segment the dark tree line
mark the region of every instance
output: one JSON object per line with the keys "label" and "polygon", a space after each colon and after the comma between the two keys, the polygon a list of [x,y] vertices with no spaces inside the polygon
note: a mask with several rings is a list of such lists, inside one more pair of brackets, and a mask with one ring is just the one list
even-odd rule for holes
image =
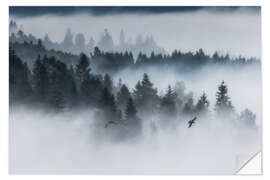
{"label": "dark tree line", "polygon": [[[223,55],[216,52],[212,55],[207,55],[201,48],[195,52],[183,52],[179,50],[176,50],[169,54],[163,51],[155,51],[155,47],[150,53],[143,52],[143,48],[134,52],[132,48],[101,48],[104,46],[108,46],[112,43],[110,35],[106,31],[102,38],[102,41],[95,47],[93,43],[92,44],[91,50],[76,50],[77,53],[71,54],[69,53],[73,51],[66,51],[69,49],[78,48],[86,45],[82,45],[81,41],[85,41],[83,37],[80,34],[75,38],[77,43],[73,44],[73,37],[72,32],[68,31],[61,45],[61,48],[57,48],[52,45],[48,45],[49,41],[47,36],[44,40],[38,39],[31,35],[25,35],[22,31],[18,31],[17,35],[11,34],[10,37],[10,44],[16,51],[18,56],[22,58],[32,67],[33,62],[38,54],[42,56],[46,54],[57,57],[60,60],[66,64],[75,66],[78,62],[79,58],[79,52],[89,53],[89,58],[94,69],[100,72],[115,72],[127,68],[140,68],[157,66],[158,67],[168,67],[176,69],[178,72],[191,71],[205,65],[218,65],[227,66],[225,65],[242,66],[252,64],[258,64],[261,62],[257,59],[252,57],[250,58],[246,58],[241,56],[237,57],[232,57],[228,54]],[[122,37],[120,42],[122,42],[121,46],[125,46],[126,44]],[[144,46],[141,40],[137,40],[140,46]]]}
{"label": "dark tree line", "polygon": [[152,66],[161,67],[167,67],[174,68],[177,70],[190,71],[203,66],[204,65],[239,65],[241,66],[250,64],[254,64],[259,63],[259,60],[255,58],[246,58],[241,56],[234,58],[230,57],[228,54],[224,55],[218,54],[216,51],[212,56],[208,55],[201,49],[200,49],[194,53],[190,52],[185,53],[185,52],[178,51],[176,50],[170,54],[161,54],[152,52],[150,56],[145,55],[147,54],[139,53],[136,59],[131,52],[105,52],[101,51],[98,47],[95,47],[94,51],[91,55],[91,61],[93,65],[97,69],[103,72],[112,72],[120,70],[128,67],[131,68],[137,68],[154,67]]}

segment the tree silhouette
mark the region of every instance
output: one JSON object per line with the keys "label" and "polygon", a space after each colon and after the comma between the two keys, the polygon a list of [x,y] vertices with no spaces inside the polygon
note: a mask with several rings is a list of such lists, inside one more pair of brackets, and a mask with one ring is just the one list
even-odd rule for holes
{"label": "tree silhouette", "polygon": [[157,89],[153,88],[153,84],[146,73],[144,73],[143,78],[143,79],[140,83],[140,80],[136,85],[133,93],[134,95],[134,99],[136,106],[147,111],[149,110],[152,111],[157,109],[159,98],[157,94]]}
{"label": "tree silhouette", "polygon": [[202,115],[206,115],[207,112],[208,114],[209,100],[208,102],[207,97],[205,93],[203,93],[200,97],[200,98],[197,103],[196,106],[196,111],[197,113]]}
{"label": "tree silhouette", "polygon": [[172,116],[176,115],[176,95],[171,88],[171,86],[168,86],[168,87],[167,91],[165,95],[162,99],[161,103],[161,107],[162,113],[166,114],[167,115]]}
{"label": "tree silhouette", "polygon": [[90,67],[90,63],[88,57],[86,55],[82,53],[80,56],[80,58],[78,64],[76,66],[75,75],[76,73],[77,86],[80,86],[85,77],[88,75],[91,69]]}
{"label": "tree silhouette", "polygon": [[113,86],[113,82],[109,74],[106,73],[104,77],[104,84],[103,82],[104,86],[105,87],[106,87],[109,92],[112,92]]}
{"label": "tree silhouette", "polygon": [[57,111],[58,112],[62,111],[66,106],[66,101],[64,96],[64,92],[63,94],[60,82],[61,80],[55,71],[54,73],[53,71],[51,79],[52,78],[50,86],[50,91],[48,96],[48,100],[50,107]]}
{"label": "tree silhouette", "polygon": [[98,104],[99,102],[99,98],[102,91],[103,87],[102,81],[98,78],[88,74],[85,76],[80,88],[80,99],[81,103],[88,105],[94,105],[94,106]]}
{"label": "tree silhouette", "polygon": [[35,96],[35,99],[40,102],[45,102],[47,99],[49,92],[49,85],[50,87],[49,80],[49,74],[46,68],[45,64],[44,60],[45,62],[46,57],[45,56],[42,62],[39,55],[34,65],[33,72],[33,88]]}
{"label": "tree silhouette", "polygon": [[116,121],[121,119],[120,115],[121,115],[118,110],[116,106],[115,98],[114,95],[109,92],[107,88],[104,88],[102,91],[100,98],[99,105],[100,108],[102,109],[103,113],[105,119],[113,121]]}
{"label": "tree silhouette", "polygon": [[120,89],[118,93],[117,94],[117,104],[120,109],[123,110],[127,103],[129,98],[131,97],[131,95],[129,91],[129,90],[125,84],[123,84]]}
{"label": "tree silhouette", "polygon": [[125,117],[127,120],[131,119],[136,118],[136,115],[137,111],[135,106],[133,102],[133,99],[130,97],[129,96],[127,103],[125,113]]}
{"label": "tree silhouette", "polygon": [[228,95],[228,90],[227,86],[226,86],[224,81],[222,81],[222,82],[218,88],[218,90],[216,94],[216,98],[215,111],[216,111],[218,115],[223,115],[228,116],[232,115],[234,109],[230,100],[230,97]]}
{"label": "tree silhouette", "polygon": [[194,102],[192,97],[191,97],[189,98],[188,98],[187,102],[185,104],[183,109],[183,113],[186,115],[192,115],[193,114],[195,109],[194,110],[194,106],[193,102]]}
{"label": "tree silhouette", "polygon": [[25,100],[27,98],[29,98],[32,92],[32,88],[29,81],[29,77],[30,71],[28,68],[27,64],[22,62],[20,58],[17,57],[14,51],[10,48],[9,53],[9,75],[10,99],[11,103]]}

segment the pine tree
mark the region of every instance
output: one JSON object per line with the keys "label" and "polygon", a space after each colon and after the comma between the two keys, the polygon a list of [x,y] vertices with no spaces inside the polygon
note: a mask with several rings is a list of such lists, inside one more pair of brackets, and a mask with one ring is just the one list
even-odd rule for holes
{"label": "pine tree", "polygon": [[[47,100],[49,92],[49,75],[47,71],[46,67],[44,63],[44,60],[42,62],[39,55],[34,65],[33,72],[33,86],[34,90],[35,98],[38,102],[44,102]],[[43,58],[45,59],[46,57]]]}
{"label": "pine tree", "polygon": [[24,101],[28,98],[30,98],[32,92],[32,88],[29,80],[29,76],[31,75],[30,71],[26,63],[23,63],[21,59],[18,57],[17,56],[14,51],[10,48],[9,53],[9,82],[10,92],[9,96],[10,100],[10,103],[12,103],[16,101]]}
{"label": "pine tree", "polygon": [[218,115],[224,115],[228,116],[232,115],[234,109],[231,103],[230,98],[228,95],[228,90],[227,86],[226,86],[224,81],[223,80],[221,84],[218,88],[218,90],[216,94],[216,100],[215,111],[216,111]]}
{"label": "pine tree", "polygon": [[255,127],[256,125],[256,116],[253,112],[248,109],[245,109],[245,110],[241,112],[239,118],[237,118],[241,121],[240,122],[247,126],[251,127]]}
{"label": "pine tree", "polygon": [[77,86],[79,87],[84,79],[90,72],[91,71],[90,64],[88,57],[84,54],[83,53],[80,55],[80,59],[77,65],[76,64],[75,75],[76,73]]}
{"label": "pine tree", "polygon": [[53,88],[50,93],[49,100],[50,107],[54,109],[55,111],[59,112],[63,110],[66,106],[66,101],[64,96],[60,89],[57,88]]}
{"label": "pine tree", "polygon": [[119,108],[122,109],[124,108],[128,100],[131,96],[130,92],[129,91],[129,90],[125,84],[123,84],[120,89],[118,93],[117,94],[117,103]]}
{"label": "pine tree", "polygon": [[80,99],[83,104],[90,105],[96,105],[98,104],[100,95],[102,91],[103,87],[101,80],[99,78],[92,76],[88,74],[84,77],[84,79],[82,83],[81,82],[80,91]]}
{"label": "pine tree", "polygon": [[113,121],[121,119],[118,109],[117,109],[114,95],[109,92],[107,88],[104,88],[101,94],[100,99],[99,107],[102,109],[105,117],[105,119],[113,120]]}
{"label": "pine tree", "polygon": [[187,101],[184,106],[183,113],[186,115],[192,115],[194,112],[194,106],[193,102],[194,102],[192,97],[190,97]]}
{"label": "pine tree", "polygon": [[172,116],[176,114],[176,104],[175,99],[176,101],[176,95],[171,88],[171,86],[168,86],[167,92],[166,93],[164,97],[162,98],[161,107],[162,112],[166,114],[167,115],[168,115]]}
{"label": "pine tree", "polygon": [[134,95],[134,100],[137,107],[146,111],[153,111],[157,109],[159,98],[157,94],[157,89],[153,88],[153,84],[150,80],[147,74],[146,73],[143,75],[143,79],[140,83],[140,80],[136,85],[133,93]]}
{"label": "pine tree", "polygon": [[112,92],[113,88],[113,82],[109,74],[106,73],[104,77],[104,87],[106,87],[109,92]]}
{"label": "pine tree", "polygon": [[125,116],[126,120],[129,120],[135,118],[136,116],[137,111],[135,106],[131,97],[129,97],[127,103],[125,112]]}
{"label": "pine tree", "polygon": [[136,136],[140,135],[142,129],[142,125],[141,120],[137,115],[137,110],[133,102],[133,100],[130,96],[126,105],[125,112],[125,122],[127,126],[126,126],[128,130],[128,136],[132,138],[132,137],[136,137]]}
{"label": "pine tree", "polygon": [[61,85],[62,85],[62,81],[60,73],[56,71],[54,71],[51,76],[50,89],[48,96],[48,102],[51,108],[58,112],[63,110],[66,106],[66,101],[64,95],[64,90]]}
{"label": "pine tree", "polygon": [[199,114],[204,115],[208,112],[209,102],[207,99],[207,97],[205,93],[203,93],[200,97],[200,98],[197,103],[196,106],[196,112]]}

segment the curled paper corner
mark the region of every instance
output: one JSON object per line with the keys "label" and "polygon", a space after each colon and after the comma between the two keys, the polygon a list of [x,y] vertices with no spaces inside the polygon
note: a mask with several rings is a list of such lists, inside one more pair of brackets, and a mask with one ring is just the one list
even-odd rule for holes
{"label": "curled paper corner", "polygon": [[256,152],[258,153],[247,155],[249,154],[242,154],[237,156],[236,160],[237,170],[236,175],[262,175],[262,153],[260,152]]}

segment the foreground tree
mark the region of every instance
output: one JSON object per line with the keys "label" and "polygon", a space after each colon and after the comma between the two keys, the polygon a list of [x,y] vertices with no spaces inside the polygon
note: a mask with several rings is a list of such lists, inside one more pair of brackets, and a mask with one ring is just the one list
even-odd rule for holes
{"label": "foreground tree", "polygon": [[168,87],[167,91],[165,95],[162,99],[161,105],[161,109],[162,113],[163,113],[167,115],[172,116],[176,115],[176,95],[171,88],[171,86],[168,86]]}
{"label": "foreground tree", "polygon": [[82,53],[80,56],[80,58],[78,64],[76,65],[75,72],[77,83],[78,88],[80,86],[82,82],[90,72],[91,71],[90,64],[88,57],[84,54]]}
{"label": "foreground tree", "polygon": [[209,108],[208,110],[210,104],[205,93],[203,93],[200,97],[200,98],[197,103],[196,106],[196,113],[203,116],[207,114],[209,112]]}
{"label": "foreground tree", "polygon": [[64,94],[63,89],[61,87],[61,76],[58,75],[57,72],[53,72],[51,79],[50,87],[50,91],[48,95],[48,102],[50,106],[50,108],[54,109],[56,112],[60,112],[61,111],[66,107],[66,102],[67,104]]}
{"label": "foreground tree", "polygon": [[131,95],[128,88],[125,84],[123,84],[120,89],[118,93],[117,94],[117,104],[120,109],[123,110],[126,105],[128,101],[129,97],[131,97]]}
{"label": "foreground tree", "polygon": [[125,112],[125,120],[127,124],[128,131],[128,135],[133,137],[139,135],[141,132],[142,125],[141,124],[141,119],[137,117],[137,110],[133,102],[133,99],[130,97],[128,100]]}
{"label": "foreground tree", "polygon": [[230,97],[228,95],[228,90],[227,86],[226,86],[224,81],[222,81],[222,82],[218,88],[218,90],[216,94],[216,99],[215,110],[217,114],[217,115],[221,115],[227,117],[228,117],[232,116],[234,109],[230,100]]}
{"label": "foreground tree", "polygon": [[153,88],[153,84],[146,73],[144,73],[143,78],[143,79],[140,83],[140,80],[136,85],[133,93],[136,106],[141,108],[140,109],[143,111],[148,111],[152,112],[156,110],[158,106],[159,98],[157,94],[157,89]]}
{"label": "foreground tree", "polygon": [[106,87],[108,91],[112,93],[113,87],[113,82],[109,74],[106,73],[104,77],[104,82],[103,80],[104,87]]}
{"label": "foreground tree", "polygon": [[101,94],[103,87],[102,81],[97,77],[87,74],[84,78],[81,84],[80,89],[80,100],[82,104],[87,105],[97,106],[99,102],[100,99],[99,98]]}
{"label": "foreground tree", "polygon": [[115,121],[119,121],[121,118],[121,114],[119,110],[117,109],[114,95],[109,92],[107,88],[104,88],[102,91],[100,98],[99,105],[100,108],[103,112],[104,117],[106,120]]}
{"label": "foreground tree", "polygon": [[46,57],[45,56],[42,62],[39,55],[34,65],[33,72],[33,88],[34,92],[35,100],[39,102],[43,102],[43,103],[47,101],[47,98],[49,94],[49,88],[50,84],[49,79],[49,74],[46,68],[45,64],[44,60],[45,62]]}
{"label": "foreground tree", "polygon": [[21,102],[30,97],[30,96],[32,92],[32,88],[29,81],[30,70],[28,68],[27,64],[22,62],[21,59],[16,56],[15,52],[11,49],[9,51],[9,78],[10,96],[10,101],[11,103],[21,101]]}
{"label": "foreground tree", "polygon": [[183,114],[189,116],[194,115],[195,109],[194,104],[193,97],[189,97],[187,101],[184,106],[183,110]]}

